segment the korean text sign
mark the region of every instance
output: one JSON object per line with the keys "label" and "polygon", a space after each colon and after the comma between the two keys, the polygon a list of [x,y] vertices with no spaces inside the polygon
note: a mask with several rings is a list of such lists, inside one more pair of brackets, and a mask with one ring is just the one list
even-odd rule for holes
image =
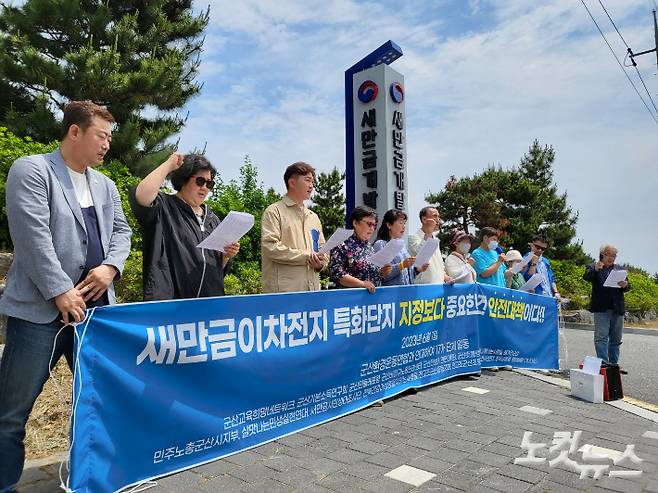
{"label": "korean text sign", "polygon": [[79,353],[74,388],[75,398],[70,486],[75,491],[108,492],[235,453],[349,413],[413,387],[419,387],[459,375],[479,372],[481,367],[509,365],[524,368],[556,368],[558,363],[557,307],[554,299],[481,285],[380,287],[373,296],[362,289],[232,297],[130,304],[96,309],[85,326],[78,326]]}

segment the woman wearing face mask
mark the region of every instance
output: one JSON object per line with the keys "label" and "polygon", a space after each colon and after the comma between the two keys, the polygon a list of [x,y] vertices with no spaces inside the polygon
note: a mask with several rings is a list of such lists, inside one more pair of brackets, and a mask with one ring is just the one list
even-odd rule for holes
{"label": "woman wearing face mask", "polygon": [[[429,266],[427,263],[419,268],[412,267],[415,262],[415,257],[411,257],[405,247],[391,260],[391,272],[387,276],[383,276],[381,282],[382,286],[408,285],[413,284],[416,274],[420,272],[424,272]],[[403,211],[392,209],[385,213],[377,235],[377,240],[373,246],[375,252],[381,250],[391,239],[401,239],[405,232],[407,220],[407,215]]]}
{"label": "woman wearing face mask", "polygon": [[505,287],[505,279],[504,275],[505,269],[504,263],[505,259],[504,253],[498,253],[498,231],[491,227],[485,227],[480,230],[482,241],[479,247],[473,251],[472,257],[475,261],[474,267],[477,274],[477,282],[501,287]]}
{"label": "woman wearing face mask", "polygon": [[[229,244],[223,252],[201,249],[196,246],[219,225],[220,220],[204,202],[213,187],[216,170],[204,156],[175,153],[142,180],[137,187],[132,188],[129,196],[131,207],[143,231],[143,292],[145,301],[217,296],[224,295],[224,277],[228,269],[228,263],[239,251],[239,243]],[[159,191],[167,175],[177,193],[172,196]]]}
{"label": "woman wearing face mask", "polygon": [[460,284],[471,284],[475,282],[476,278],[476,272],[468,261],[468,257],[471,247],[472,236],[462,230],[454,230],[450,237],[450,244],[451,252],[445,260],[445,264],[446,274],[455,280],[454,282]]}
{"label": "woman wearing face mask", "polygon": [[505,261],[506,269],[505,273],[506,287],[517,290],[521,288],[525,283],[524,275],[519,272],[514,273],[512,270],[513,266],[522,261],[521,253],[517,250],[509,250],[505,255]]}

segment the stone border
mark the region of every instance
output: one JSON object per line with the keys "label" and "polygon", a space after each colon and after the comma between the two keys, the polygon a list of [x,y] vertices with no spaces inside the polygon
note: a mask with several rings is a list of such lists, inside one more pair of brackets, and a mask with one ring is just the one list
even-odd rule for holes
{"label": "stone border", "polygon": [[[605,401],[604,403],[648,420],[658,423],[658,413],[626,401],[622,400],[612,401]],[[570,381],[565,379],[541,374],[531,370],[515,369],[513,371],[522,375],[542,381],[547,383],[565,388],[570,390],[571,386]],[[652,404],[646,403],[649,407]]]}
{"label": "stone border", "polygon": [[[626,334],[636,334],[658,336],[658,329],[645,328],[633,327],[628,327],[624,326],[623,331]],[[571,322],[565,322],[564,325],[567,329],[579,330],[594,331],[594,325],[590,324],[579,323]]]}
{"label": "stone border", "polygon": [[59,452],[59,453],[43,458],[26,460],[25,462],[24,469],[38,468],[54,464],[58,464],[66,460],[68,456],[68,452]]}

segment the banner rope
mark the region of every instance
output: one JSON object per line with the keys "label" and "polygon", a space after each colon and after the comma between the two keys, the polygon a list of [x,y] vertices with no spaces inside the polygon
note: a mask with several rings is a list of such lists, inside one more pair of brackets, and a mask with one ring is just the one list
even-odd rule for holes
{"label": "banner rope", "polygon": [[[558,369],[565,374],[568,370],[568,361],[569,359],[568,344],[566,336],[566,325],[563,310],[563,304],[566,305],[570,300],[566,298],[558,301],[558,333],[559,337],[558,342]],[[564,358],[560,358],[560,341],[562,342],[561,346],[564,351]]]}
{"label": "banner rope", "polygon": [[158,484],[156,481],[146,480],[137,484],[130,489],[125,491],[124,493],[136,493],[148,490],[149,489],[156,486]]}
{"label": "banner rope", "polygon": [[[77,395],[74,398],[71,414],[69,420],[69,428],[71,431],[71,440],[66,459],[60,463],[59,470],[60,489],[68,493],[76,493],[69,487],[70,471],[70,460],[75,438],[75,432],[73,426],[73,421],[78,402],[81,394],[82,380],[81,375],[80,377]],[[80,375],[80,369],[79,358],[85,334],[90,321],[94,314],[96,307],[88,311],[85,318],[80,322],[70,322],[62,327],[58,332],[55,338],[55,342],[62,330],[69,326],[73,328],[75,337],[78,342],[77,350],[74,356],[74,370],[74,385],[76,375]],[[84,323],[84,327],[81,336],[78,332],[78,326]],[[67,476],[65,483],[63,477],[63,467],[66,467]],[[50,363],[52,365],[52,359],[54,355],[55,347],[54,343]],[[52,369],[50,369],[50,374],[52,377]]]}

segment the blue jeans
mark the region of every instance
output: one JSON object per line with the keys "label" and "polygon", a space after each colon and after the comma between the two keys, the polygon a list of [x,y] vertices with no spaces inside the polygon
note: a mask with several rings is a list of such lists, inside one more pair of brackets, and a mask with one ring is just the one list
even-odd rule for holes
{"label": "blue jeans", "polygon": [[52,365],[56,364],[64,354],[71,369],[73,365],[73,329],[69,326],[61,332],[55,342],[55,337],[62,325],[58,318],[49,324],[38,324],[9,316],[7,323],[7,331],[6,344],[0,365],[0,492],[12,491],[21,476],[25,457],[24,442],[25,426],[33,406],[49,376],[49,361],[53,352]]}
{"label": "blue jeans", "polygon": [[617,365],[619,360],[620,345],[622,344],[622,338],[624,315],[616,314],[611,309],[604,312],[597,312],[593,313],[595,330],[594,333],[594,343],[597,357],[610,364]]}

